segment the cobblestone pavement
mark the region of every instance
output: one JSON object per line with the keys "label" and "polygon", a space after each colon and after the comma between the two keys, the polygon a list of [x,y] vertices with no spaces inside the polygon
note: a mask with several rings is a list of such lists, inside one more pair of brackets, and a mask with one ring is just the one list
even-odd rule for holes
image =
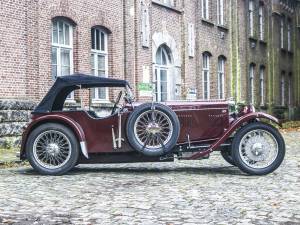
{"label": "cobblestone pavement", "polygon": [[145,225],[150,224],[251,224],[282,224],[289,225],[300,224],[300,132],[290,132],[285,134],[287,145],[287,156],[283,165],[273,174],[260,177],[248,176],[224,162],[217,152],[208,160],[196,161],[192,162],[188,161],[171,163],[106,165],[80,166],[68,175],[58,177],[40,176],[28,167],[5,169],[0,170],[0,223],[5,224],[141,224]]}

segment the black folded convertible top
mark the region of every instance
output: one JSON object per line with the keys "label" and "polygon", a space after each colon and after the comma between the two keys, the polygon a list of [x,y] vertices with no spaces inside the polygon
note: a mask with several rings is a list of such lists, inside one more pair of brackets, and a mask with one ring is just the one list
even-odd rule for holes
{"label": "black folded convertible top", "polygon": [[68,95],[73,91],[77,89],[84,88],[107,87],[124,87],[129,86],[128,81],[108,78],[99,77],[91,75],[79,74],[73,74],[75,75],[62,76],[57,78],[55,82],[46,95],[37,107],[35,108],[34,113],[41,113],[55,111],[59,111],[63,109],[63,105]]}

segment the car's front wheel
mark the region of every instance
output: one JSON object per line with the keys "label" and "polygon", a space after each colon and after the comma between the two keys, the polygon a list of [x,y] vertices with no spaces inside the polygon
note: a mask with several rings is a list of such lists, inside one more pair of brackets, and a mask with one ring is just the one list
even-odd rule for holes
{"label": "car's front wheel", "polygon": [[37,128],[33,130],[29,136],[26,146],[26,152],[27,158],[33,168],[37,171],[42,174],[49,175],[61,175],[67,172],[73,168],[76,164],[78,160],[79,152],[79,147],[78,142],[73,132],[68,128],[60,124],[54,123],[47,123],[37,127]]}
{"label": "car's front wheel", "polygon": [[242,171],[252,175],[263,175],[268,174],[272,172],[278,168],[281,164],[284,158],[285,154],[285,144],[283,138],[277,129],[270,125],[263,123],[259,122],[255,122],[247,125],[239,130],[236,134],[233,140],[232,149],[231,155],[232,155],[234,161],[237,165]]}

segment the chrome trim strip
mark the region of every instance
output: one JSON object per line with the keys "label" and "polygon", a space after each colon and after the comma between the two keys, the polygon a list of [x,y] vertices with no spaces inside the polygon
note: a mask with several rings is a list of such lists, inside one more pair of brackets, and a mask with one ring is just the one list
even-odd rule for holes
{"label": "chrome trim strip", "polygon": [[80,142],[81,150],[84,156],[88,159],[89,158],[87,148],[86,142],[84,141],[82,141]]}

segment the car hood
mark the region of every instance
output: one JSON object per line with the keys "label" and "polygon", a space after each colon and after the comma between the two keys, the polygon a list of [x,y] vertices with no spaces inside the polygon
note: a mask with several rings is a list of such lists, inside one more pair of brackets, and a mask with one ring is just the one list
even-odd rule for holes
{"label": "car hood", "polygon": [[[178,109],[182,110],[183,109],[193,109],[218,108],[228,108],[229,104],[227,101],[170,101],[166,102],[160,102],[160,104],[163,104],[168,106],[174,110]],[[146,102],[134,102],[133,105],[134,107],[142,104]]]}

